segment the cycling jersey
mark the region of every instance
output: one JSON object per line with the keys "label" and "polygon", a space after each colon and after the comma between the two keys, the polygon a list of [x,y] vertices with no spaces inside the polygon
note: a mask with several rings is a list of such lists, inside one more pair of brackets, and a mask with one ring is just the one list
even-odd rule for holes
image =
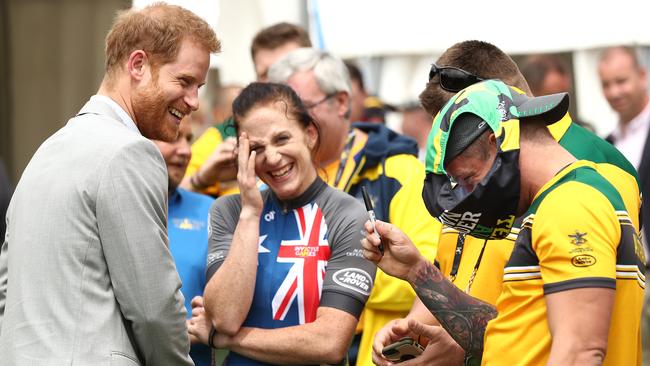
{"label": "cycling jersey", "polygon": [[[243,326],[269,329],[280,328],[314,322],[318,306],[331,307],[348,312],[358,318],[372,289],[376,268],[373,264],[363,258],[361,244],[363,224],[368,219],[367,212],[361,203],[345,193],[330,187],[318,177],[315,182],[299,198],[289,201],[279,201],[270,189],[262,192],[264,206],[260,221],[258,256],[258,268],[252,304]],[[218,198],[211,210],[211,230],[209,242],[207,275],[208,279],[216,272],[227,257],[241,209],[240,195],[230,195]],[[264,365],[231,351],[226,362],[230,365]]]}

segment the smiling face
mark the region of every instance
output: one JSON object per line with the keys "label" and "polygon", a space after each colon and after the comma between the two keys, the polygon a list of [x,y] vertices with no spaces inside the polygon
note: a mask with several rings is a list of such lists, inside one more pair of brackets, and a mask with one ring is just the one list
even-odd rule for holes
{"label": "smiling face", "polygon": [[631,56],[622,51],[613,51],[605,58],[601,62],[598,70],[604,95],[610,105],[619,115],[622,122],[628,122],[640,113],[646,105],[648,99],[648,95],[646,89],[647,81],[645,71],[637,66]]}
{"label": "smiling face", "polygon": [[203,85],[209,66],[209,51],[190,40],[186,39],[182,43],[175,61],[160,65],[150,67],[146,76],[133,92],[131,104],[133,109],[134,120],[143,136],[153,139],[171,142],[176,139],[180,123],[183,117],[193,111],[198,109],[198,88]]}
{"label": "smiling face", "polygon": [[239,132],[246,132],[249,138],[251,151],[256,151],[255,169],[257,174],[281,200],[294,199],[306,191],[316,177],[316,169],[312,160],[311,151],[316,144],[318,133],[313,124],[304,129],[288,112],[285,101],[278,101],[263,105],[258,105],[252,108],[239,122]]}

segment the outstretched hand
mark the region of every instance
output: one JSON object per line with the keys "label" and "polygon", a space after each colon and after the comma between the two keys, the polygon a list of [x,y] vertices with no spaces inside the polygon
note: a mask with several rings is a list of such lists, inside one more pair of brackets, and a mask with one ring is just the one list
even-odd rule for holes
{"label": "outstretched hand", "polygon": [[[409,238],[399,229],[395,226],[391,224],[376,220],[375,227],[381,239],[373,232],[372,224],[368,221],[364,224],[365,232],[365,238],[361,242],[363,249],[363,254],[365,258],[373,262],[386,273],[390,275],[404,280],[408,280],[409,271],[418,263],[424,259]],[[382,254],[379,249],[380,241],[384,245],[384,253]]]}

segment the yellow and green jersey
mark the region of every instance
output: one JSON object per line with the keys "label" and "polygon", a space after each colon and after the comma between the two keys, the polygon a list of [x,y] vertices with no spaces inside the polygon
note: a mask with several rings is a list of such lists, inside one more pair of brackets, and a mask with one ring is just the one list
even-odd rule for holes
{"label": "yellow and green jersey", "polygon": [[606,356],[603,365],[641,365],[640,315],[645,284],[644,267],[645,260],[638,234],[640,201],[638,185],[632,175],[622,173],[621,169],[610,164],[597,164],[586,161],[577,161],[564,169],[542,187],[525,215],[514,249],[503,272],[503,290],[497,302],[498,316],[488,324],[485,336],[483,365],[545,365],[550,353],[552,338],[547,319],[545,295],[580,288],[602,287],[615,289],[615,303],[612,311]]}

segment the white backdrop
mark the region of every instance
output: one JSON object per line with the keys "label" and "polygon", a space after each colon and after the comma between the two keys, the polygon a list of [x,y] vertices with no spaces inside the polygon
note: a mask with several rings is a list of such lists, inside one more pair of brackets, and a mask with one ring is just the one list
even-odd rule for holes
{"label": "white backdrop", "polygon": [[650,44],[650,34],[647,24],[650,8],[650,2],[640,0],[588,1],[555,0],[533,1],[511,0],[488,1],[482,0],[448,1],[394,0],[313,0],[317,5],[313,7],[319,17],[324,41],[324,47],[342,57],[373,55],[418,54],[439,53],[453,43],[469,39],[480,39],[497,45],[505,51],[514,54],[571,51],[622,43]]}
{"label": "white backdrop", "polygon": [[[214,27],[222,42],[223,52],[212,59],[212,67],[218,67],[223,84],[235,83],[244,85],[253,80],[254,75],[249,48],[253,35],[263,27],[282,21],[305,25],[307,18],[311,37],[315,46],[326,50],[341,58],[362,58],[361,66],[373,90],[386,101],[397,104],[416,99],[426,82],[429,64],[445,49],[457,42],[469,39],[478,39],[490,42],[512,55],[543,52],[573,52],[578,113],[578,118],[593,123],[599,134],[605,135],[613,128],[616,118],[601,93],[596,68],[600,47],[620,44],[650,46],[650,31],[646,25],[650,12],[650,0],[585,1],[555,0],[535,1],[509,0],[490,1],[480,0],[451,1],[403,0],[168,0],[168,2],[184,6],[202,16]],[[134,6],[142,6],[155,0],[134,0]],[[375,58],[374,67],[365,67],[370,63],[362,61]]]}

